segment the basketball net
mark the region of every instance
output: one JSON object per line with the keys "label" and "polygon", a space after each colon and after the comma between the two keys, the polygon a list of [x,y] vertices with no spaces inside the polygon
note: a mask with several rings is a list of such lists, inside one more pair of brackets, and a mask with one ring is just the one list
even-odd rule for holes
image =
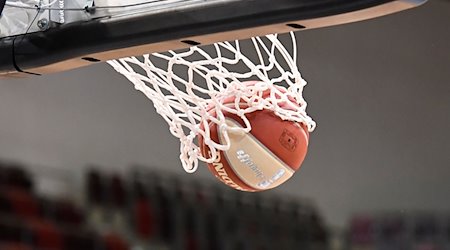
{"label": "basketball net", "polygon": [[[290,33],[286,42],[282,43],[281,36],[274,34],[263,37],[254,37],[247,41],[221,42],[216,43],[211,46],[199,47],[195,46],[184,50],[160,53],[146,54],[141,57],[130,57],[109,61],[110,65],[134,84],[135,88],[145,94],[153,103],[156,110],[168,123],[171,133],[180,140],[180,157],[184,170],[190,173],[194,172],[198,167],[199,160],[208,163],[212,163],[217,159],[219,150],[227,151],[230,146],[228,133],[249,133],[251,127],[246,115],[257,110],[267,109],[272,111],[282,119],[305,124],[310,132],[314,130],[316,124],[306,113],[307,104],[302,94],[306,82],[302,77],[297,66],[297,45],[294,33]],[[224,111],[238,115],[243,121],[246,126],[239,128],[228,126],[225,120]],[[221,144],[210,139],[209,123],[215,123],[224,135],[225,140]],[[198,143],[198,136],[202,136],[211,153],[207,156],[202,155]],[[234,103],[225,105],[225,101],[235,96]],[[247,84],[250,80],[255,84]],[[286,102],[290,108],[286,110]]]}

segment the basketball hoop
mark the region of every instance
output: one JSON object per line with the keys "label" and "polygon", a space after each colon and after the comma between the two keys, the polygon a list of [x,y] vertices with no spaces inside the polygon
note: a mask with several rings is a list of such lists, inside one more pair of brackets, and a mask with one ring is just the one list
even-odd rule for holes
{"label": "basketball hoop", "polygon": [[[111,66],[134,84],[135,88],[145,94],[153,103],[156,110],[168,123],[171,133],[180,140],[180,159],[186,172],[195,172],[198,167],[199,160],[208,163],[214,162],[218,156],[218,150],[227,151],[230,147],[228,133],[247,133],[252,129],[245,114],[264,109],[271,110],[282,119],[301,123],[305,125],[310,132],[314,130],[316,124],[306,113],[307,104],[302,95],[306,82],[302,77],[297,66],[297,46],[294,32],[292,32],[287,36],[273,34],[262,37],[254,37],[247,41],[221,42],[208,46],[202,47],[194,46],[184,50],[160,53],[146,54],[141,57],[130,57],[108,61]],[[226,139],[222,144],[211,140],[208,123],[216,123]],[[238,115],[244,122],[246,126],[242,127],[232,127],[227,124],[223,112]],[[209,157],[202,155],[197,140],[200,135],[211,152]],[[230,105],[223,102],[233,96],[235,102]],[[250,80],[255,84],[247,84]],[[194,41],[185,41],[194,44]]]}

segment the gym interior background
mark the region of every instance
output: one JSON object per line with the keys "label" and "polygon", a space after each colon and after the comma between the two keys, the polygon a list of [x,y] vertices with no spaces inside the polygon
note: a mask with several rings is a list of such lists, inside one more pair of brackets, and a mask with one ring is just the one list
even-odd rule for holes
{"label": "gym interior background", "polygon": [[[318,218],[309,222],[324,227],[315,231],[316,249],[324,249],[325,245],[337,249],[355,248],[359,245],[385,245],[379,249],[397,249],[385,239],[380,240],[383,223],[403,237],[394,244],[439,244],[449,250],[450,240],[450,105],[450,2],[436,0],[414,10],[368,21],[323,29],[299,32],[301,72],[308,83],[304,94],[308,102],[308,113],[318,122],[318,128],[311,135],[309,154],[300,171],[287,183],[277,189],[257,196],[269,207],[278,201],[307,204]],[[201,185],[215,185],[215,180],[206,169],[201,167],[195,174],[185,174],[180,166],[178,141],[170,134],[164,121],[155,111],[150,101],[134,89],[130,83],[103,62],[94,66],[57,74],[21,79],[0,79],[0,157],[5,171],[18,163],[28,172],[33,183],[33,193],[36,197],[69,198],[81,204],[91,222],[96,220],[97,209],[91,204],[95,196],[85,189],[95,184],[99,175],[110,176],[116,174],[134,184],[136,171],[144,171],[138,182],[147,185],[145,178],[149,180],[170,178],[181,187]],[[244,195],[237,199],[229,189],[223,193],[232,200],[249,200],[255,198]],[[191,244],[190,248],[177,245],[178,249],[209,249],[205,243]],[[406,230],[399,229],[402,220],[410,232],[406,237]],[[244,249],[256,249],[242,243],[235,243]],[[0,202],[4,209],[0,217],[4,218],[8,206]],[[137,240],[132,244],[145,245],[149,242]],[[8,173],[0,180],[6,186]],[[7,200],[3,187],[1,202]],[[106,231],[104,224],[96,231]],[[222,243],[230,249],[239,248]],[[241,220],[236,213],[233,218]]]}

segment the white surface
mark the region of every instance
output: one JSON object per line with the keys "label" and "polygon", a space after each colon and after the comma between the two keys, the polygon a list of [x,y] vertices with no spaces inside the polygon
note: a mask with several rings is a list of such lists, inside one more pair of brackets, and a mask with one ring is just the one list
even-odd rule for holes
{"label": "white surface", "polygon": [[26,30],[29,24],[34,16],[30,18],[31,13],[27,10],[5,6],[5,7],[0,18],[0,37],[11,36],[11,35],[20,34]]}

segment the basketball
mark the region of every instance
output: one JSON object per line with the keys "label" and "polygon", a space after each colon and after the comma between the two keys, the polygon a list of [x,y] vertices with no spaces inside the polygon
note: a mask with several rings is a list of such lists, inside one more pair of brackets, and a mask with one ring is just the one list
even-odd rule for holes
{"label": "basketball", "polygon": [[[300,167],[307,153],[309,134],[305,125],[300,123],[284,120],[277,116],[273,111],[264,109],[245,114],[252,128],[250,133],[237,133],[229,132],[230,144],[230,149],[226,151],[218,151],[218,158],[212,163],[208,163],[208,169],[221,181],[232,188],[243,191],[254,192],[266,190],[274,188],[287,181]],[[239,116],[223,111],[228,126],[233,127],[245,127],[244,122]],[[209,125],[211,139],[217,143],[223,143],[225,139],[221,130],[217,128],[217,124],[210,122]],[[210,157],[209,147],[204,142],[200,136],[199,141],[201,152],[204,157]],[[234,98],[227,98],[224,104],[230,103],[234,103]],[[263,97],[269,94],[264,93]],[[211,114],[215,115],[211,110]]]}

